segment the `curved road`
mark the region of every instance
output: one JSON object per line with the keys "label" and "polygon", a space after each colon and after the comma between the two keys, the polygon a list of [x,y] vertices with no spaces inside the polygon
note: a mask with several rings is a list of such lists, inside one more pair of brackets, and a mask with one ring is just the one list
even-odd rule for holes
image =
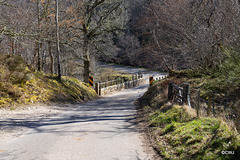
{"label": "curved road", "polygon": [[[135,123],[136,111],[134,108],[134,101],[146,92],[148,85],[138,87],[125,90],[87,103],[78,105],[74,110],[64,112],[61,116],[45,118],[29,123],[31,129],[25,134],[4,144],[0,144],[0,159],[3,160],[146,160],[153,159],[151,154],[146,152],[142,140]],[[28,120],[22,119],[17,123],[28,123]],[[6,123],[14,125],[14,120],[8,120]],[[126,71],[131,72],[134,68],[130,68]]]}
{"label": "curved road", "polygon": [[155,71],[150,71],[146,69],[139,68],[135,68],[131,67],[123,66],[113,64],[103,63],[105,62],[100,62],[99,64],[100,68],[111,68],[118,71],[125,72],[132,74],[142,73],[144,77],[144,78],[148,79],[149,76],[153,76],[154,79],[161,77],[167,76],[167,73],[162,73]]}

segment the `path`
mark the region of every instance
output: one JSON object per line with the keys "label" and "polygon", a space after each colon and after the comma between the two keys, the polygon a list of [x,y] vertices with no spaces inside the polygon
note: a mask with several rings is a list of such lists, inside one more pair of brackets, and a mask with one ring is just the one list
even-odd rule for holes
{"label": "path", "polygon": [[[141,87],[125,90],[85,104],[80,105],[72,111],[69,111],[58,117],[52,118],[43,118],[40,122],[35,122],[30,131],[26,134],[9,143],[0,145],[0,159],[3,160],[137,160],[139,159],[144,160],[151,159],[151,155],[145,152],[140,136],[134,122],[136,112],[133,108],[134,101],[142,94],[146,91],[147,87],[142,85]],[[7,125],[14,125],[14,120],[8,120]],[[21,121],[27,121],[27,119],[23,120]]]}
{"label": "path", "polygon": [[[63,111],[60,115],[38,118],[17,118],[19,119],[4,118],[0,119],[0,125],[2,128],[7,127],[21,127],[28,128],[28,131],[8,141],[0,141],[0,159],[3,160],[147,160],[152,159],[152,153],[147,152],[139,132],[136,126],[136,111],[134,108],[134,101],[146,92],[148,85],[138,87],[121,91],[87,103],[78,105],[73,110]],[[114,68],[122,71],[124,70],[131,73],[139,72],[142,69],[126,68],[127,67],[111,66]],[[153,72],[149,72],[144,75],[146,77],[155,74],[164,75],[162,74]]]}

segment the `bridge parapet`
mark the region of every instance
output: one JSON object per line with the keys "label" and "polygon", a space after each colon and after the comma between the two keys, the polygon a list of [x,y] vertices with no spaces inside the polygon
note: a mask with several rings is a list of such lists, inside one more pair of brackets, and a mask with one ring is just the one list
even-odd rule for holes
{"label": "bridge parapet", "polygon": [[[131,88],[141,85],[147,84],[148,82],[146,78],[143,78],[143,76],[141,76],[137,77],[132,79],[134,80],[122,82],[120,83],[116,83],[115,85],[106,85],[110,82],[103,82],[99,82],[95,84],[95,90],[97,94],[101,96],[101,95],[105,95],[113,92],[118,91],[125,89]],[[113,82],[111,82],[109,83],[112,84],[113,84]]]}

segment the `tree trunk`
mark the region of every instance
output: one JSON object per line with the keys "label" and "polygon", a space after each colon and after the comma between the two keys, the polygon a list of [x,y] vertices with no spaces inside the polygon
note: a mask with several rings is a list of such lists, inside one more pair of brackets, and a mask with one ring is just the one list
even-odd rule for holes
{"label": "tree trunk", "polygon": [[60,53],[59,38],[59,32],[58,17],[58,0],[56,0],[56,16],[55,14],[56,22],[56,37],[57,51],[57,56],[58,70],[58,78],[61,79],[61,70],[60,57]]}
{"label": "tree trunk", "polygon": [[[41,47],[43,48],[42,57],[42,70],[44,73],[45,69],[44,69],[46,62],[46,52],[45,47]],[[44,46],[45,46],[45,45],[44,44]]]}
{"label": "tree trunk", "polygon": [[[36,48],[37,46],[36,50],[37,54],[36,52],[37,56],[37,70],[40,71],[41,69],[41,64],[40,49],[40,41],[39,43],[40,39],[40,37],[38,34],[37,38],[37,41]],[[37,8],[38,22],[38,33],[39,35],[40,33],[40,11],[39,4],[39,0],[37,0]]]}
{"label": "tree trunk", "polygon": [[84,41],[83,48],[83,52],[84,68],[84,82],[87,83],[88,83],[89,80],[88,79],[90,75],[90,60],[89,56],[90,52],[89,54],[89,49],[90,45],[89,40],[87,36],[85,36]]}
{"label": "tree trunk", "polygon": [[15,55],[15,47],[14,49],[15,44],[15,40],[13,38],[12,40],[10,36],[10,43],[12,51],[12,55]]}
{"label": "tree trunk", "polygon": [[54,74],[54,59],[52,51],[51,43],[52,42],[48,41],[48,48],[50,59],[50,68],[51,74]]}
{"label": "tree trunk", "polygon": [[[162,58],[165,70],[169,73],[173,72],[172,71],[168,66],[166,60],[162,54],[161,57]],[[161,50],[161,47],[156,36],[156,33],[155,28],[152,32],[154,39],[154,40],[157,45],[159,50]]]}
{"label": "tree trunk", "polygon": [[[37,70],[40,71],[41,71],[41,64],[40,66],[41,62],[40,51],[40,46],[39,42],[37,42],[36,49],[37,54],[36,52],[37,58]],[[39,39],[38,38],[38,40],[39,40]]]}

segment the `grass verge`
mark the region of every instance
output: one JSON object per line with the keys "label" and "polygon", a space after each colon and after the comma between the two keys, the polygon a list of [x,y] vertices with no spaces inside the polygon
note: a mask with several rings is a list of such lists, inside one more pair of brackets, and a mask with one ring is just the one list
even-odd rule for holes
{"label": "grass verge", "polygon": [[[140,101],[143,111],[141,116],[145,119],[148,125],[150,131],[149,134],[153,146],[164,159],[197,159],[201,160],[204,159],[213,160],[217,159],[228,160],[240,159],[240,135],[230,127],[224,122],[219,119],[210,117],[196,118],[195,110],[194,112],[186,106],[170,105],[172,104],[167,103],[167,85],[170,81],[177,83],[175,84],[181,83],[182,80],[176,79],[169,79],[164,81],[156,82],[149,89],[141,98]],[[223,154],[222,155],[223,151],[231,151],[235,154]]]}

